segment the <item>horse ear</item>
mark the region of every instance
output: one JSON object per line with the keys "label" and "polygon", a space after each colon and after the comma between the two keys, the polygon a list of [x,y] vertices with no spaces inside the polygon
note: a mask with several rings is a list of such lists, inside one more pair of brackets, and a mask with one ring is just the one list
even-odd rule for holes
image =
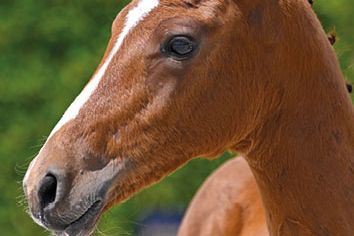
{"label": "horse ear", "polygon": [[328,39],[332,46],[333,45],[336,43],[337,39],[337,33],[335,28],[334,28],[327,34],[328,38]]}
{"label": "horse ear", "polygon": [[346,83],[347,89],[349,93],[352,93],[353,91],[353,87],[351,83],[347,82]]}

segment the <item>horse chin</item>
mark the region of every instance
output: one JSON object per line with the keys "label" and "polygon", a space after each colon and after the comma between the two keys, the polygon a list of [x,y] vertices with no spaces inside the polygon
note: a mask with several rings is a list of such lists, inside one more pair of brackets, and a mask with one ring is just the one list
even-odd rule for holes
{"label": "horse chin", "polygon": [[77,219],[68,225],[66,229],[62,231],[57,231],[53,232],[55,235],[60,236],[85,236],[92,235],[96,228],[98,222],[103,212],[104,206],[103,202],[101,200],[97,200],[91,207],[88,208],[86,212]]}

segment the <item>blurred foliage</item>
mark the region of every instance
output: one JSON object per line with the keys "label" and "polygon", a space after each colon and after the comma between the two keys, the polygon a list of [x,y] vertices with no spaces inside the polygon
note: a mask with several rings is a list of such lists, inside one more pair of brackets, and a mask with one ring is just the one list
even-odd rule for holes
{"label": "blurred foliage", "polygon": [[[56,0],[46,1],[24,0],[1,0],[0,5],[0,153],[1,160],[0,171],[0,234],[5,236],[10,235],[48,235],[41,228],[35,225],[24,211],[21,182],[28,163],[38,151],[45,138],[62,114],[90,77],[103,55],[110,33],[110,26],[117,13],[128,1],[104,0]],[[137,218],[141,213],[154,209],[171,209],[183,211],[198,187],[210,172],[231,155],[227,154],[222,158],[214,161],[200,160],[193,161],[160,183],[144,191],[120,206],[116,207],[103,217],[99,230],[108,235],[132,235]],[[336,48],[345,76],[353,82],[354,76],[354,32],[353,23],[354,3],[350,0],[333,0],[329,1],[319,0],[314,6],[327,32],[335,26],[340,38]]]}

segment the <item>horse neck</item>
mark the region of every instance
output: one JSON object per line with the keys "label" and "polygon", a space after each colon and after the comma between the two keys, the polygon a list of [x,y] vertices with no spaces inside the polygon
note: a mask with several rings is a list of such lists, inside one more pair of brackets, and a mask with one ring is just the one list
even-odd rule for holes
{"label": "horse neck", "polygon": [[256,178],[266,210],[268,224],[271,235],[354,235],[352,224],[354,216],[354,112],[352,103],[345,89],[345,84],[335,55],[321,30],[314,31],[313,42],[307,42],[309,47],[302,50],[289,50],[297,60],[305,60],[300,64],[295,62],[284,67],[283,71],[278,74],[281,78],[271,78],[277,81],[286,81],[286,83],[279,82],[279,86],[283,86],[277,97],[275,109],[260,124],[250,138],[250,148],[245,152],[247,159]]}
{"label": "horse neck", "polygon": [[[287,127],[273,127],[282,129],[271,142],[265,142],[269,146],[254,152],[250,152],[247,159],[256,178],[260,189],[267,213],[267,219],[272,235],[307,235],[305,232],[313,232],[309,235],[354,235],[352,224],[354,217],[354,153],[353,149],[354,145],[353,128],[348,125],[341,125],[339,120],[335,123],[316,122],[306,125],[304,121],[300,126],[291,125]],[[354,120],[350,119],[353,125]]]}

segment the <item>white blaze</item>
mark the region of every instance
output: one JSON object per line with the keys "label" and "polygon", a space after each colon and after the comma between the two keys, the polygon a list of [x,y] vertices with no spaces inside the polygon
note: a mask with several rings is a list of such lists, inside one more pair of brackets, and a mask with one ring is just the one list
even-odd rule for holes
{"label": "white blaze", "polygon": [[123,44],[124,40],[130,31],[159,4],[159,0],[140,0],[137,6],[131,9],[127,15],[125,25],[114,46],[106,60],[99,70],[94,76],[81,93],[74,101],[69,107],[61,119],[52,131],[49,138],[54,134],[64,125],[69,121],[76,118],[80,110],[88,100],[93,93],[96,89],[104,75],[112,60],[114,56],[118,51],[122,44]]}
{"label": "white blaze", "polygon": [[[66,111],[60,120],[49,135],[48,139],[58,131],[62,127],[71,120],[75,119],[81,109],[95,91],[104,75],[112,60],[120,48],[130,31],[142,20],[155,8],[159,5],[159,0],[140,0],[136,6],[130,10],[127,15],[124,27],[108,57],[98,71],[87,85]],[[35,158],[30,165],[23,182],[27,182],[28,175],[34,165],[36,158]]]}

